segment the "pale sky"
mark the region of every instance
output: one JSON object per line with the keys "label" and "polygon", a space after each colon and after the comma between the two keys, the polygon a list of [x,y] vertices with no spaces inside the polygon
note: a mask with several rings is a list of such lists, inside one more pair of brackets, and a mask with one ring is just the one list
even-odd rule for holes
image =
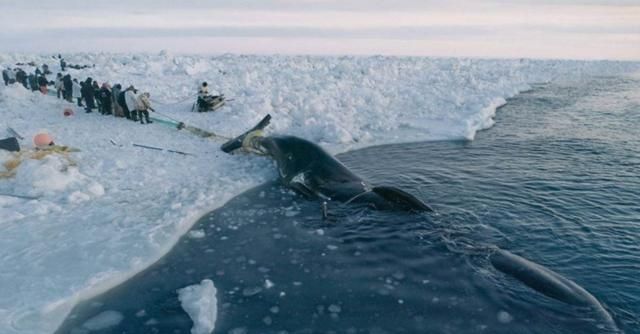
{"label": "pale sky", "polygon": [[459,56],[465,57],[599,59],[640,60],[640,0],[537,0],[496,0],[490,1],[468,0],[439,1],[425,0],[258,0],[196,1],[140,0],[95,2],[79,0],[40,1],[28,0],[0,0],[0,52],[81,52],[85,51],[130,52],[155,52],[166,50],[176,53],[203,53],[361,55]]}

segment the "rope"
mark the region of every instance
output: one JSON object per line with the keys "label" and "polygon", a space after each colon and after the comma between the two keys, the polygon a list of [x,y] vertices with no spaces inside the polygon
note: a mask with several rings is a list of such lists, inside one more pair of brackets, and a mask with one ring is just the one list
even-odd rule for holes
{"label": "rope", "polygon": [[162,106],[170,106],[180,104],[188,100],[192,99],[198,95],[198,93],[194,93],[194,94],[188,96],[178,101],[173,102],[163,103],[159,101],[152,99],[150,99],[154,104]]}
{"label": "rope", "polygon": [[161,113],[157,111],[154,112],[159,115],[160,115],[169,119],[176,122],[183,123],[185,123],[181,121],[170,116],[166,114]]}

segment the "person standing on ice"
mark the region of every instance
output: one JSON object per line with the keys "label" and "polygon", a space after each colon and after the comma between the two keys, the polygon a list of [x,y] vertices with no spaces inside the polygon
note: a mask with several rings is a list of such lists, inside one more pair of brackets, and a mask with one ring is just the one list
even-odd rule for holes
{"label": "person standing on ice", "polygon": [[108,83],[103,83],[101,88],[99,92],[99,98],[101,101],[101,113],[104,115],[111,115],[112,113],[112,92]]}
{"label": "person standing on ice", "polygon": [[39,90],[43,95],[47,95],[48,91],[48,81],[45,75],[43,74],[37,79],[38,81],[38,86]]}
{"label": "person standing on ice", "polygon": [[[69,93],[69,97],[70,101],[73,98],[77,99],[77,105],[82,108],[82,88],[80,84],[78,83],[77,79],[73,79],[71,92]],[[70,77],[68,74],[67,77],[68,75],[70,79]]]}
{"label": "person standing on ice", "polygon": [[124,113],[122,107],[118,101],[118,98],[121,92],[122,88],[120,84],[115,84],[112,88],[111,94],[112,96],[112,101],[114,116],[117,117],[124,117]]}
{"label": "person standing on ice", "polygon": [[117,103],[121,108],[123,112],[124,117],[128,119],[131,119],[130,112],[126,103],[126,96],[125,98],[126,93],[130,88],[130,87],[120,92],[117,96]]}
{"label": "person standing on ice", "polygon": [[97,107],[99,113],[104,115],[104,111],[102,107],[102,101],[100,97],[100,86],[99,86],[97,81],[93,81],[92,86],[91,85],[94,94],[95,100]]}
{"label": "person standing on ice", "polygon": [[91,113],[93,108],[94,110],[95,108],[95,102],[94,97],[95,99],[95,94],[92,85],[93,81],[91,77],[89,77],[83,82],[81,93],[82,91],[82,98],[84,99],[86,106],[86,113]]}
{"label": "person standing on ice", "polygon": [[61,71],[63,71],[64,73],[67,64],[66,63],[66,62],[59,53],[58,58],[60,59],[60,63]]}
{"label": "person standing on ice", "polygon": [[27,75],[25,71],[20,68],[19,68],[15,70],[15,80],[19,83],[23,85],[26,89],[28,89],[27,80]]}
{"label": "person standing on ice", "polygon": [[149,118],[149,110],[156,112],[151,106],[149,98],[151,93],[145,92],[137,96],[136,103],[136,108],[138,112],[140,119],[140,123],[144,125],[143,116],[147,123],[148,124],[153,122]]}
{"label": "person standing on ice", "polygon": [[35,91],[39,89],[38,80],[39,76],[37,76],[33,74],[29,74],[28,76],[27,74],[27,79],[28,85],[32,91]]}
{"label": "person standing on ice", "polygon": [[8,74],[9,78],[9,84],[12,84],[16,82],[16,69],[12,70],[9,70]]}
{"label": "person standing on ice", "polygon": [[9,82],[10,76],[9,77],[10,68],[5,68],[7,69],[3,69],[2,74],[3,79],[5,86],[8,86]]}
{"label": "person standing on ice", "polygon": [[127,108],[130,112],[131,116],[132,121],[138,121],[138,117],[136,109],[137,94],[137,91],[133,85],[132,85],[125,91],[125,95],[124,95]]}
{"label": "person standing on ice", "polygon": [[59,99],[64,97],[65,96],[64,89],[64,84],[63,77],[61,73],[57,73],[57,75],[55,83],[55,87],[57,94],[57,98]]}
{"label": "person standing on ice", "polygon": [[[73,98],[75,97],[73,92],[74,88],[74,84],[70,75],[66,74],[63,78],[64,92],[63,90],[64,95],[64,99],[70,102],[73,102]],[[80,88],[78,84],[78,89]]]}

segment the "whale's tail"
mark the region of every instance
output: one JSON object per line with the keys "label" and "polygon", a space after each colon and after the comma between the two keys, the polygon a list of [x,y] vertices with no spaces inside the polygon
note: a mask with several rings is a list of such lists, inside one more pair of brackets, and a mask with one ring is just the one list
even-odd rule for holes
{"label": "whale's tail", "polygon": [[578,284],[543,266],[530,261],[524,258],[502,249],[496,248],[490,256],[490,261],[496,269],[506,274],[515,278],[531,288],[547,296],[568,304],[587,307],[594,311],[597,315],[598,327],[608,333],[622,333],[609,313],[596,298]]}
{"label": "whale's tail", "polygon": [[248,135],[253,132],[257,131],[262,130],[269,125],[271,119],[271,115],[267,114],[261,121],[252,128],[240,135],[226,142],[221,146],[221,150],[226,153],[230,153],[234,151],[243,147],[243,142]]}

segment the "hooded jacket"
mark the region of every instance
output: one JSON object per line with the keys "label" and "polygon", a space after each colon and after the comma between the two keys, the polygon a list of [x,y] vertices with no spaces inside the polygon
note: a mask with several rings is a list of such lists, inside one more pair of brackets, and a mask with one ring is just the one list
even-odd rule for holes
{"label": "hooded jacket", "polygon": [[58,90],[64,90],[63,77],[57,77],[55,83],[55,88]]}
{"label": "hooded jacket", "polygon": [[148,93],[138,94],[136,101],[136,110],[143,111],[150,109],[152,109]]}
{"label": "hooded jacket", "polygon": [[72,97],[75,98],[81,98],[82,96],[81,89],[82,89],[79,83],[77,82],[72,82]]}
{"label": "hooded jacket", "polygon": [[133,90],[129,89],[125,91],[125,100],[127,107],[130,111],[134,111],[137,110],[136,107],[137,96],[134,92]]}

